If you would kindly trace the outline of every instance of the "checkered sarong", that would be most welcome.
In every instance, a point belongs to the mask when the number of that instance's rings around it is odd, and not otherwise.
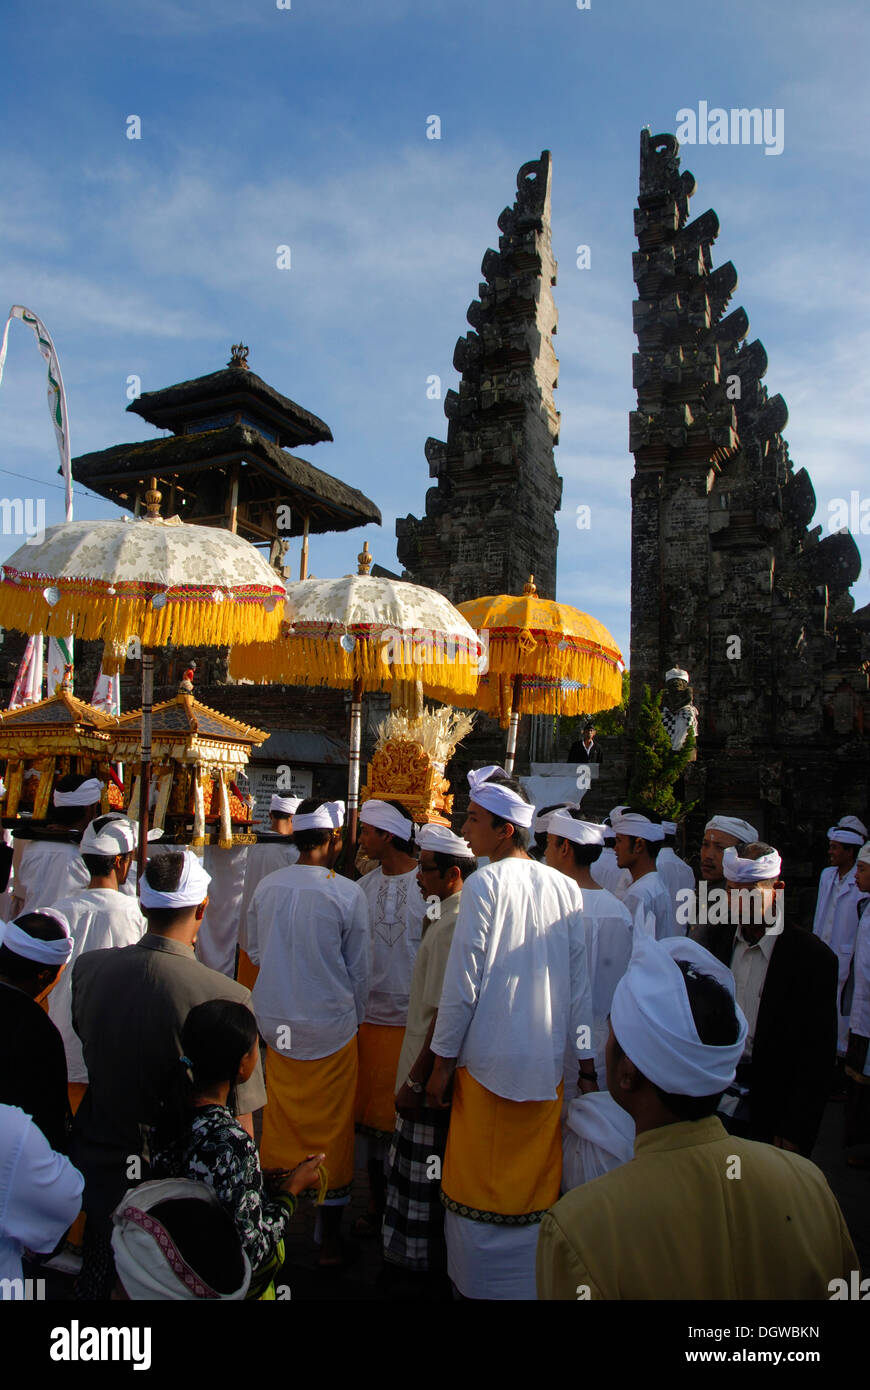
[[[446,1145],[450,1111],[423,1110],[421,1120],[409,1120],[397,1115],[387,1163],[387,1191],[383,1233],[384,1257],[387,1262],[420,1272],[439,1272],[446,1268],[443,1209],[440,1200],[440,1173]]]

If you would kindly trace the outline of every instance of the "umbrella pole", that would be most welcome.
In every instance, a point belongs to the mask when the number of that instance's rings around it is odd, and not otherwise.
[[[362,677],[354,678],[352,691],[348,784],[348,812],[345,863],[345,873],[349,878],[354,876],[354,856],[358,828],[359,786],[361,735],[361,707],[363,688]]]
[[[519,710],[522,686],[522,675],[514,675],[512,691],[512,701],[508,732],[504,769],[509,776],[513,775],[518,736]]]
[[[139,817],[139,834],[137,854],[137,873],[140,880],[146,864],[151,772],[152,744],[153,664],[153,652],[143,647],[142,652],[142,710],[141,733]]]

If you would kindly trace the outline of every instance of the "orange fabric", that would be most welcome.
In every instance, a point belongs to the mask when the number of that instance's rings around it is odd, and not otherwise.
[[[359,1027],[359,1076],[356,1095],[355,1116],[357,1124],[382,1133],[392,1135],[395,1125],[396,1074],[405,1031],[403,1027],[372,1024],[364,1022]]]
[[[517,1102],[497,1096],[478,1083],[465,1068],[456,1068],[450,1124],[442,1174],[442,1192],[453,1201],[482,1212],[517,1215],[548,1209],[559,1199],[562,1163],[562,1138],[561,1133],[562,1083],[556,1100]]]
[[[353,1108],[357,1077],[357,1039],[355,1035],[342,1049],[324,1058],[306,1061],[292,1059],[267,1047],[265,1070],[267,1101],[264,1111],[260,1156],[263,1168],[293,1168],[310,1154],[324,1152],[329,1191],[351,1186],[354,1170],[354,1133]]]
[[[255,966],[243,948],[239,948],[239,954],[236,975],[236,981],[252,991],[259,974],[259,966]]]
[[[81,1248],[83,1244],[83,1237],[86,1218],[84,1211],[81,1211],[67,1233],[66,1240],[76,1248]],[[68,1099],[71,1112],[75,1116],[88,1088],[88,1083],[80,1083],[68,1082]]]
[[[80,1083],[68,1082],[68,1096],[70,1108],[73,1115],[75,1115],[81,1103],[88,1088],[88,1083]]]

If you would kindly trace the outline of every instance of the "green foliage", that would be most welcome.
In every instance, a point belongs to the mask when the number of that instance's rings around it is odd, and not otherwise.
[[[629,804],[654,810],[664,819],[679,822],[693,809],[695,803],[681,803],[674,795],[674,785],[690,761],[696,742],[694,731],[690,730],[681,750],[673,750],[661,716],[663,691],[653,698],[649,686],[644,686],[643,696],[634,728],[628,732],[632,756],[632,777],[628,793]]]

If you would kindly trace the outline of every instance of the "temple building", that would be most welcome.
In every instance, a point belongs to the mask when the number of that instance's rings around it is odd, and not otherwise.
[[[783,433],[788,414],[783,398],[763,385],[768,363],[762,342],[748,340],[749,320],[743,307],[730,308],[738,277],[731,262],[714,269],[711,250],[720,226],[713,210],[689,221],[689,200],[696,188],[692,173],[681,171],[676,137],[641,132],[640,189],[635,219],[638,248],[634,259],[637,410],[630,416],[630,447],[636,463],[632,485],[631,701],[639,700],[644,684],[659,690],[669,667],[688,671],[700,717],[698,760],[687,777],[687,793],[699,802],[690,837],[696,844],[707,813],[724,812],[745,817],[785,854],[785,880],[806,885],[801,905],[804,920],[826,849],[825,831],[844,813],[867,817],[868,745],[864,733],[870,710],[868,679],[870,607],[856,612],[849,590],[860,573],[860,554],[848,530],[823,535],[821,526],[810,527],[817,501],[807,470],[794,467]]]
[[[308,534],[343,531],[382,520],[380,510],[362,493],[288,451],[292,448],[333,440],[326,423],[267,384],[248,366],[248,347],[237,344],[224,370],[138,396],[127,409],[156,427],[173,432],[168,436],[136,443],[121,444],[72,459],[72,477],[108,500],[139,515],[152,477],[163,495],[163,515],[177,515],[184,521],[227,528],[258,545],[269,544],[274,560],[284,558],[284,540],[303,538],[299,578],[307,577]]]

